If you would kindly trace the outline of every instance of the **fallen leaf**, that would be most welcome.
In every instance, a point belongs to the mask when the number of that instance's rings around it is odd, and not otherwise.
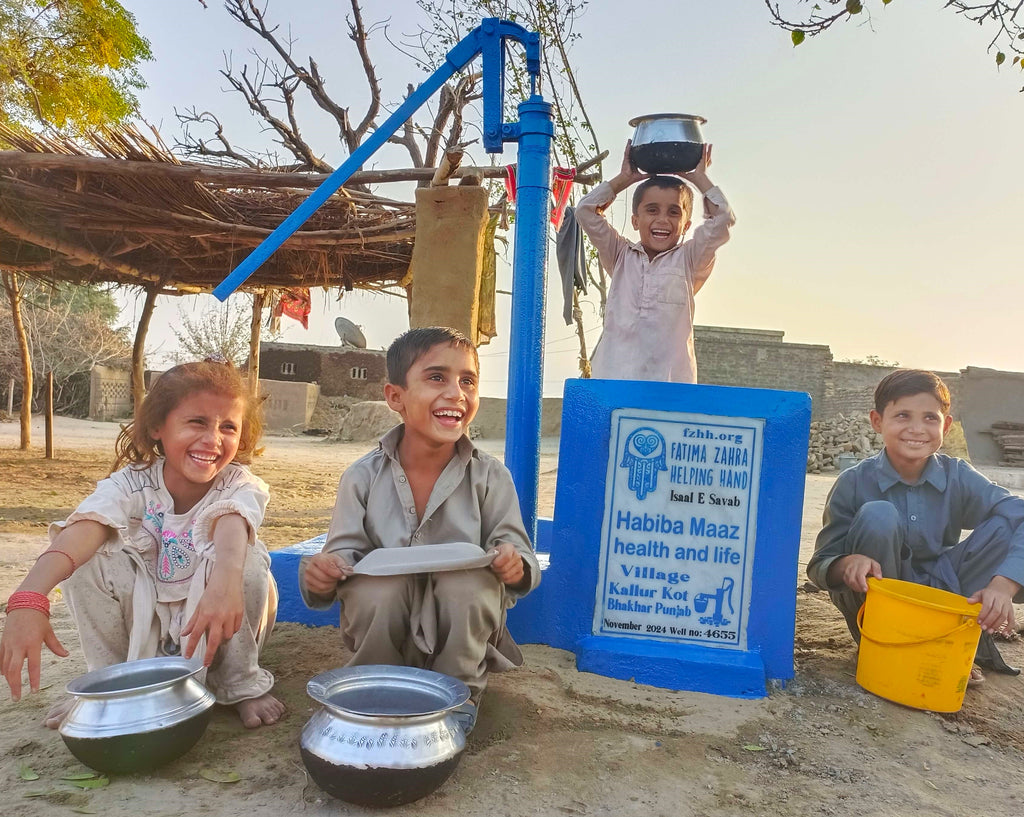
[[[108,786],[110,782],[108,777],[95,777],[91,779],[83,779],[68,781],[71,785],[84,789],[94,789]]]
[[[94,779],[98,777],[97,773],[93,772],[71,772],[59,778],[64,781],[77,781]]]
[[[47,796],[53,794],[59,793],[57,789],[42,789],[30,790],[23,793],[22,796],[26,798],[31,798]]]
[[[85,807],[75,807],[70,809],[72,812],[82,814],[97,814],[100,813],[94,810]]]
[[[241,777],[238,773],[231,771],[224,772],[207,768],[204,768],[199,771],[200,776],[212,782],[229,784],[238,782]]]
[[[938,787],[931,781],[926,779],[925,782],[928,786],[935,790],[938,790]]]
[[[19,776],[22,781],[34,781],[39,779],[39,775],[30,767],[28,765],[22,764],[19,769]]]
[[[765,751],[766,747],[754,744],[747,744],[742,747],[744,750],[753,752],[760,751]]]

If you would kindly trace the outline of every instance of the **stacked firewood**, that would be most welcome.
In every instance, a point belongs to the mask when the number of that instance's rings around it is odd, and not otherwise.
[[[988,433],[993,436],[1001,452],[1000,466],[1024,466],[1024,423],[1020,423],[1005,421],[1001,421],[992,424]]]

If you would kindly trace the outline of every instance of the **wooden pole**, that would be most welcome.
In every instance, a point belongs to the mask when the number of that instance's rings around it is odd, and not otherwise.
[[[259,391],[260,343],[261,333],[262,311],[266,298],[265,291],[253,291],[252,317],[250,327],[249,355],[248,360],[248,374],[250,391],[252,395],[258,397]]]
[[[149,326],[154,309],[159,287],[153,286],[146,288],[146,296],[135,337],[132,354],[132,391],[134,410],[138,409],[145,395],[144,368],[144,348]]]
[[[15,384],[16,383],[15,378],[11,377],[8,384],[7,399],[7,414],[11,417],[13,414],[13,403]]]
[[[13,272],[5,271],[2,275],[2,280],[10,302],[14,332],[19,348],[22,368],[23,388],[20,417],[20,450],[29,450],[31,446],[31,409],[33,390],[33,376],[30,350],[21,312],[21,293],[18,278]]]
[[[48,371],[46,377],[45,423],[45,459],[53,459],[53,411],[54,407],[53,400],[53,371]]]

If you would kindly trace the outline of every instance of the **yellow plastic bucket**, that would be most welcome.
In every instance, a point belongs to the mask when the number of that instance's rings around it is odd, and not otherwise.
[[[876,579],[868,578],[868,593],[857,617],[861,636],[856,678],[858,684],[876,695],[907,706],[939,712],[955,712],[961,708],[981,631],[976,620],[982,605],[968,604],[964,596],[918,584],[892,579]]]

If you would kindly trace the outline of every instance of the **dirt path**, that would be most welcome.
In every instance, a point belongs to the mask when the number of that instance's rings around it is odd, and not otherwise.
[[[1017,814],[1022,811],[1024,762],[1024,679],[990,675],[985,685],[969,691],[963,711],[943,717],[890,704],[863,691],[853,681],[857,657],[843,622],[821,593],[798,592],[796,679],[764,700],[743,701],[695,693],[678,693],[576,672],[571,653],[527,644],[527,667],[493,677],[478,726],[455,776],[433,796],[393,813],[425,815],[665,815],[944,815]],[[39,726],[39,718],[67,681],[83,670],[65,605],[54,604],[54,624],[73,657],[44,661],[44,691],[16,705],[0,690],[0,777],[7,805],[26,817],[77,812],[122,817],[200,813],[215,815],[361,814],[362,810],[332,801],[308,781],[297,750],[298,734],[313,710],[304,690],[309,677],[343,662],[336,629],[283,624],[276,630],[262,662],[278,676],[275,691],[290,708],[286,719],[276,727],[246,733],[231,711],[217,711],[208,732],[192,752],[151,776],[113,778],[107,788],[82,791],[58,779],[77,765],[55,733]],[[16,586],[45,540],[46,522],[64,516],[106,472],[116,426],[60,419],[55,460],[16,451],[17,424],[0,424],[0,599]],[[257,471],[274,487],[264,538],[273,547],[294,543],[325,529],[340,471],[368,448],[365,444],[332,444],[303,437],[270,439]],[[801,560],[809,555],[832,476],[807,477]],[[541,513],[551,514],[557,455],[542,455]],[[232,785],[212,783],[198,774],[203,768],[236,771],[243,779]],[[1024,665],[1024,648],[1019,641],[1003,649],[1010,663]],[[32,768],[40,780],[20,780],[21,767]]]

